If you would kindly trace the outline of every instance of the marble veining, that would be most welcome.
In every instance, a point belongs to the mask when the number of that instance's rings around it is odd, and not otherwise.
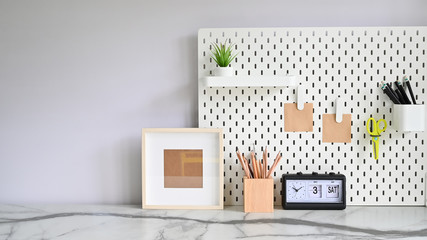
[[[427,239],[427,208],[421,207],[350,207],[341,211],[310,211],[306,210],[296,211],[288,211],[277,208],[274,213],[244,213],[241,206],[227,207],[223,210],[143,210],[138,206],[79,205],[20,206],[16,205],[0,205],[0,239],[10,240],[17,239],[247,239],[280,239],[285,237],[291,239]]]

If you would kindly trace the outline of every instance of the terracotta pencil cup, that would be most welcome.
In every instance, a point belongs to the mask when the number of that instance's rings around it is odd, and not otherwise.
[[[274,200],[273,185],[274,183],[273,178],[263,179],[249,179],[244,176],[244,212],[263,212],[265,213],[274,211]]]

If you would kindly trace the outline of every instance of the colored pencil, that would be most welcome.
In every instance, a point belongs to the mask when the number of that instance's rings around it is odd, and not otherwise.
[[[242,158],[241,154],[239,150],[238,149],[236,153],[239,160],[244,170],[247,177],[248,178],[250,178],[250,174],[248,169],[247,166],[246,162],[244,162],[244,160]]]
[[[277,165],[281,158],[280,151],[279,152],[276,157],[272,166],[269,171],[267,175],[267,178],[269,178],[272,173]]]
[[[254,178],[254,172],[250,164],[249,160],[246,159],[243,153],[242,156],[242,157],[246,165],[247,166],[250,173],[251,178]]]
[[[255,155],[253,151],[251,151],[251,159],[253,167],[254,173],[254,178],[258,178],[258,174],[257,163],[254,155]]]

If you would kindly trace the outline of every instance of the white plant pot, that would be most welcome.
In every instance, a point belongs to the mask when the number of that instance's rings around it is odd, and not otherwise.
[[[213,72],[214,76],[218,76],[227,77],[232,76],[234,75],[234,71],[233,67],[218,67],[213,70]]]

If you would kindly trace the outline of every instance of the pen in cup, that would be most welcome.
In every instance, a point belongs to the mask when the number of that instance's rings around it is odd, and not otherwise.
[[[392,93],[392,91],[384,81],[382,81],[381,84],[382,85],[381,88],[386,95],[391,99],[394,104],[400,104],[400,102],[396,96]]]
[[[410,82],[407,76],[404,76],[404,83],[407,85],[409,92],[410,93],[413,104],[416,104],[415,96],[414,96]]]
[[[396,82],[395,80],[395,85],[397,86],[398,90],[402,96],[402,97],[404,101],[404,103],[409,104],[411,104],[411,102],[408,97],[404,89],[403,90],[403,85],[401,80],[397,80]]]

